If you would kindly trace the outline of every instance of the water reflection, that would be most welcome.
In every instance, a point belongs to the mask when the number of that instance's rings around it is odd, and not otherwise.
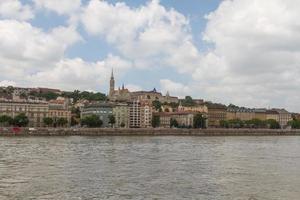
[[[300,183],[300,154],[300,137],[294,137],[32,137],[30,138],[0,138],[0,199],[202,199],[234,199],[238,200],[259,199],[279,199],[298,199]]]

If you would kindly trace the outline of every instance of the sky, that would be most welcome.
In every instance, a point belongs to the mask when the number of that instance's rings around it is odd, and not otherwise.
[[[231,103],[241,106],[264,108],[284,108],[294,112],[300,112],[299,102],[300,76],[300,18],[300,2],[292,0],[137,0],[117,1],[93,0],[0,0],[0,85],[5,86],[9,85],[25,87],[48,87],[71,91],[76,89],[94,91],[107,92],[111,70],[114,69],[117,88],[123,84],[132,91],[137,90],[151,90],[155,87],[164,94],[169,91],[171,95],[182,97],[189,95],[211,101],[227,104]]]

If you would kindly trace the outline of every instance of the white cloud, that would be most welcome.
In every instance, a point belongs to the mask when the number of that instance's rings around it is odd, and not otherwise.
[[[2,18],[11,19],[24,20],[28,20],[33,18],[34,16],[33,12],[30,6],[28,5],[24,5],[18,0],[4,0],[0,1],[0,17]]]
[[[186,85],[176,82],[173,81],[168,79],[162,79],[161,81],[160,79],[160,84],[162,91],[162,93],[166,93],[168,92],[173,96],[179,96],[181,98],[192,94],[192,91],[190,87]]]
[[[16,83],[14,81],[2,80],[4,81],[0,81],[0,86],[5,86],[3,87],[12,86],[16,86]]]
[[[81,5],[81,0],[33,0],[37,8],[42,8],[50,10],[55,12],[61,15],[69,15],[79,10]]]
[[[39,70],[45,67],[51,67],[51,63],[57,62],[63,58],[65,50],[70,46],[81,39],[80,35],[76,31],[76,30],[70,27],[58,27],[49,32],[45,32],[38,28],[34,27],[30,24],[26,22],[21,22],[13,20],[0,20],[0,58],[1,70],[9,70],[12,68],[22,70],[26,70],[30,69],[35,70]]]
[[[132,60],[136,66],[141,68],[159,66],[170,66],[178,68],[183,72],[189,71],[184,60],[197,59],[198,51],[193,44],[190,32],[189,20],[183,15],[173,9],[167,10],[156,0],[152,0],[145,5],[138,8],[130,8],[124,3],[111,4],[105,1],[91,0],[84,9],[82,17],[82,22],[86,30],[91,34],[103,37],[120,52],[122,56]],[[181,53],[176,53],[178,49]],[[188,52],[194,52],[189,55]]]
[[[300,111],[298,104],[293,101],[287,101],[292,97],[299,99],[298,94],[300,79],[299,81],[300,69],[300,28],[299,16],[300,2],[289,0],[274,0],[270,1],[252,0],[226,0],[221,3],[218,9],[207,16],[208,21],[206,29],[204,32],[204,40],[216,46],[201,58],[201,64],[195,70],[193,77],[197,85],[205,84],[206,88],[201,88],[202,92],[205,96],[217,99],[228,103],[231,102],[242,105],[266,107],[271,106],[287,107],[291,110],[296,110]]]
[[[128,89],[128,90],[132,92],[136,91],[140,91],[144,89],[141,87],[141,86],[133,84],[128,84],[124,86]]]

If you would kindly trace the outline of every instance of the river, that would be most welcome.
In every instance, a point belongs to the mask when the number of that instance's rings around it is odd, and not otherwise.
[[[118,137],[86,137],[73,136],[69,137],[0,137],[0,200],[13,199],[53,199],[57,200],[80,199],[172,199],[229,200],[294,200],[300,198],[300,137],[289,136],[283,137],[182,137],[175,136],[155,137]]]

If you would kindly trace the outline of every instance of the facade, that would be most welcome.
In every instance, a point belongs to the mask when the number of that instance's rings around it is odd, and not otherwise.
[[[226,120],[226,111],[227,109],[225,105],[219,104],[215,104],[209,103],[207,104],[208,112],[208,126],[211,127],[220,127],[220,121],[225,120]]]
[[[70,126],[71,124],[71,111],[69,108],[69,99],[65,98],[59,98],[56,100],[50,100],[49,103],[49,112],[48,117],[53,119],[54,121],[60,118],[62,118],[66,119],[68,123],[64,126]]]
[[[281,127],[281,128],[285,128],[288,124],[288,122],[292,120],[292,116],[291,113],[290,113],[284,109],[271,109],[274,111],[278,112],[279,119],[279,123]]]
[[[141,127],[144,128],[148,128],[152,127],[152,104],[150,102],[146,101],[142,102],[141,101],[140,113],[141,123]]]
[[[184,127],[193,127],[194,119],[194,115],[197,113],[191,112],[175,112],[171,113],[164,112],[160,113],[156,113],[153,115],[159,116],[160,120],[160,127],[166,128],[170,128],[171,124],[171,120],[176,120],[179,126]]]
[[[112,126],[109,123],[109,116],[112,115],[113,115],[113,104],[105,102],[102,103],[92,104],[86,106],[82,108],[81,113],[81,119],[88,116],[94,115],[98,116],[101,121],[103,122],[102,127],[108,127]]]
[[[255,114],[254,109],[244,108],[228,108],[226,114],[226,120],[240,119],[241,120],[246,121],[251,120],[255,118]]]
[[[140,128],[141,126],[141,116],[140,118],[141,114],[140,112],[141,110],[141,106],[140,101],[136,100],[137,101],[133,101],[129,103],[129,127],[132,128]]]
[[[113,114],[115,117],[116,122],[115,125],[116,128],[129,128],[129,108],[127,103],[117,103],[113,108]]]
[[[272,119],[278,122],[279,122],[279,113],[277,111],[273,110],[267,110],[266,113],[266,118],[267,120]]]
[[[257,119],[259,119],[263,121],[267,120],[267,110],[263,108],[259,108],[261,109],[254,109],[255,114],[254,118]]]
[[[23,113],[28,117],[29,121],[28,127],[42,127],[44,126],[43,121],[44,118],[48,117],[49,107],[48,102],[38,101],[0,101],[0,115],[5,115],[9,116],[13,118],[22,113]]]
[[[178,111],[181,112],[193,112],[204,113],[208,113],[208,109],[206,105],[202,104],[203,105],[199,104],[194,106],[182,106],[180,102],[179,108],[178,106]]]

